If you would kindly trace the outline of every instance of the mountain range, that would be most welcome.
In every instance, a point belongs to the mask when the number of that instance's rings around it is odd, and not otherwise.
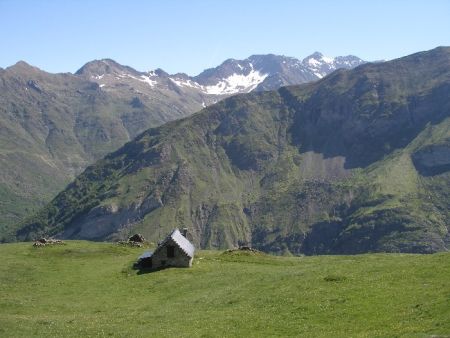
[[[21,61],[10,67],[0,70],[0,182],[0,233],[8,232],[9,228],[47,203],[77,175],[89,165],[131,140],[146,129],[187,116],[228,96],[240,93],[277,88],[282,85],[295,84],[316,80],[340,67],[350,68],[365,62],[353,56],[332,58],[316,53],[302,61],[292,58],[273,55],[252,56],[245,60],[228,60],[214,69],[209,69],[194,77],[183,74],[170,75],[160,69],[148,72],[141,72],[108,59],[93,61],[86,64],[74,74],[69,73],[55,74],[48,73]]]
[[[193,77],[183,73],[179,73],[171,75],[160,69],[147,72],[140,72],[126,66],[121,65],[110,59],[96,60],[88,63],[74,74],[88,80],[96,82],[103,91],[124,93],[130,91],[137,95],[148,96],[159,94],[166,94],[171,91],[182,92],[185,97],[194,96],[194,100],[203,107],[224,97],[240,93],[247,93],[252,91],[273,90],[286,85],[300,84],[317,80],[329,74],[337,69],[351,69],[366,62],[352,55],[334,58],[326,57],[318,51],[301,61],[295,58],[270,54],[266,55],[255,55],[243,60],[228,59],[216,68],[207,69],[198,75]]]
[[[440,47],[383,63],[368,63],[351,70],[339,69],[315,82],[268,91],[259,91],[284,78],[271,81],[268,76],[262,79],[255,57],[251,61],[252,66],[227,61],[231,72],[242,66],[252,79],[259,77],[259,83],[248,81],[250,93],[227,98],[191,116],[148,129],[119,149],[90,166],[38,213],[25,221],[15,235],[19,239],[32,239],[43,234],[73,239],[110,240],[125,238],[135,231],[156,242],[173,227],[188,227],[196,245],[201,248],[223,248],[246,244],[265,251],[281,254],[341,254],[371,252],[416,252],[427,253],[448,250],[450,243],[450,47]],[[211,85],[226,91],[232,81],[216,80],[207,70],[204,75],[187,81],[195,81],[203,91]],[[321,78],[325,65],[317,66],[314,71]],[[315,65],[315,56],[305,62]]]

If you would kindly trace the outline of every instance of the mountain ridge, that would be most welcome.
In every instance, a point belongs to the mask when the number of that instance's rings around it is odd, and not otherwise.
[[[190,76],[184,73],[169,74],[161,69],[146,72],[138,71],[130,67],[121,65],[111,59],[94,60],[87,63],[74,74],[84,76],[98,82],[100,86],[108,86],[108,83],[100,83],[105,74],[112,74],[110,70],[116,70],[115,74],[121,77],[127,77],[146,82],[151,86],[163,85],[166,78],[179,87],[188,87],[196,89],[203,95],[226,95],[259,90],[277,89],[280,83],[264,83],[266,77],[278,76],[284,79],[283,84],[296,84],[316,80],[339,68],[352,68],[364,63],[364,61],[354,56],[341,56],[333,58],[323,56],[323,54],[316,52],[301,61],[295,58],[272,54],[252,55],[244,60],[228,59],[216,67],[207,69],[194,76]],[[229,82],[235,82],[234,86]]]

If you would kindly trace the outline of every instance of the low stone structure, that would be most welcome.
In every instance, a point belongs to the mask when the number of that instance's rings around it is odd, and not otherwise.
[[[130,236],[127,241],[119,241],[118,244],[121,245],[125,245],[135,247],[142,247],[145,242],[145,239],[143,235],[139,234],[135,234],[131,236]]]
[[[129,241],[120,241],[116,243],[119,245],[121,245],[133,247],[143,247],[143,244],[139,242]]]
[[[225,253],[246,252],[251,253],[262,253],[262,252],[249,246],[239,246],[239,248],[229,249],[224,252]]]
[[[137,242],[141,243],[145,242],[145,239],[143,235],[138,233],[135,234],[129,237],[128,241]]]
[[[146,252],[139,257],[137,264],[139,267],[149,269],[157,269],[169,267],[191,267],[194,255],[195,249],[194,245],[186,238],[187,233],[187,229],[184,229],[182,234],[179,229],[175,229],[160,243],[154,252]]]
[[[65,242],[64,241],[50,238],[51,239],[44,238],[40,238],[35,241],[33,245],[35,247],[40,247],[52,245],[58,245],[65,244]]]

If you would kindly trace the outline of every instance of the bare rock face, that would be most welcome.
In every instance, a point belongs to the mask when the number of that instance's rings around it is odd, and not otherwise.
[[[64,238],[71,238],[95,240],[104,236],[112,231],[116,231],[122,228],[121,224],[127,224],[133,221],[128,210],[119,210],[117,206],[113,205],[102,205],[94,208],[84,217],[71,229],[66,229],[58,235]]]
[[[426,176],[432,176],[440,174],[450,170],[450,138],[446,143],[442,144],[430,145],[423,148],[418,151],[412,155],[412,159],[415,166],[421,175]]]

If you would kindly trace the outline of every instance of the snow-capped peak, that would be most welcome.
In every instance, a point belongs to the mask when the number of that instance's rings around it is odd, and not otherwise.
[[[311,55],[307,57],[302,62],[312,66],[317,66],[323,64],[332,64],[335,62],[335,58],[326,56],[325,57],[322,53],[316,52]]]
[[[313,73],[313,74],[319,78],[321,78],[338,68],[339,68],[336,63],[336,58],[325,56],[321,52],[316,52],[311,55],[305,58],[302,62],[304,66],[309,68]]]
[[[345,56],[332,57],[324,56],[322,53],[316,52],[311,55],[305,58],[302,62],[305,66],[311,68],[314,74],[320,78],[339,68],[353,68],[365,62],[357,57],[351,55]]]

